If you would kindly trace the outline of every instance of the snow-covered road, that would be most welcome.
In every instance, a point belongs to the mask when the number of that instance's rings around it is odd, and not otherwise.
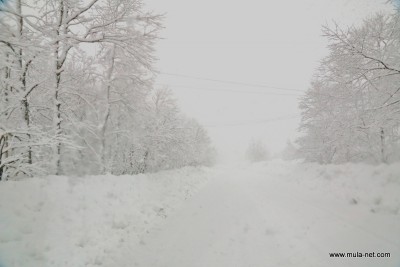
[[[164,225],[150,234],[132,253],[134,266],[155,267],[196,267],[294,266],[310,267],[315,266],[400,266],[400,217],[389,214],[377,215],[356,205],[352,205],[344,199],[337,199],[334,195],[310,189],[302,184],[283,180],[275,176],[262,166],[249,166],[221,168],[212,180],[178,212],[166,220]],[[332,258],[328,255],[335,252],[355,253],[386,252],[392,253],[390,258]]]
[[[253,164],[242,163],[210,168],[186,168],[150,174],[130,176],[46,177],[0,183],[0,267],[225,267],[284,267],[367,266],[400,267],[400,164],[372,166],[362,164],[328,165],[308,164],[275,160]],[[389,258],[339,258],[330,257],[329,253],[358,253],[391,253]]]

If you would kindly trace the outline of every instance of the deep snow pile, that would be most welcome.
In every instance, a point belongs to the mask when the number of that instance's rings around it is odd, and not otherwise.
[[[141,243],[143,236],[156,226],[174,210],[203,185],[208,180],[208,169],[202,168],[183,168],[183,169],[143,175],[125,176],[52,177],[28,179],[21,181],[9,181],[0,183],[0,267],[50,266],[67,267],[113,265],[121,258],[134,253],[131,247]]]

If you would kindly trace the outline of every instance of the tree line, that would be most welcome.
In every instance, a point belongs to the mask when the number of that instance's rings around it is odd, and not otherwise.
[[[297,141],[299,155],[307,160],[322,163],[364,162],[375,163],[388,163],[400,160],[400,22],[399,11],[391,14],[384,14],[380,13],[365,19],[361,25],[349,27],[344,29],[336,25],[322,29],[325,37],[329,40],[329,54],[322,61],[305,96],[301,99],[300,106],[302,117],[300,128],[303,134]]]
[[[43,0],[33,1],[15,0],[0,2],[0,180],[51,174],[64,175],[101,174],[105,173],[122,174],[133,174],[192,165],[211,164],[213,152],[206,130],[194,120],[187,118],[181,113],[169,89],[154,89],[154,45],[162,26],[162,16],[145,10],[141,0]]]

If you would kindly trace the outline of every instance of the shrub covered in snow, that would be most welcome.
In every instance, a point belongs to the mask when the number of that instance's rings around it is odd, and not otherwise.
[[[247,149],[246,154],[247,159],[251,161],[251,162],[255,162],[267,160],[269,158],[269,154],[268,151],[262,141],[258,140],[252,140]]]

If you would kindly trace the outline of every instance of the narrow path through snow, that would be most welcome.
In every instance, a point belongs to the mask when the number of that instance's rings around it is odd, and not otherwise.
[[[325,196],[319,192],[313,192],[298,184],[283,182],[277,177],[254,166],[244,167],[220,168],[216,175],[204,189],[186,203],[182,209],[168,218],[163,226],[149,234],[131,253],[132,257],[120,263],[122,267],[127,265],[149,267],[197,267],[294,266],[310,267],[315,266],[400,266],[400,223],[393,223],[393,218],[376,216],[372,213],[359,210],[356,206],[346,205],[330,196]],[[329,258],[329,252],[391,252],[391,258]]]

